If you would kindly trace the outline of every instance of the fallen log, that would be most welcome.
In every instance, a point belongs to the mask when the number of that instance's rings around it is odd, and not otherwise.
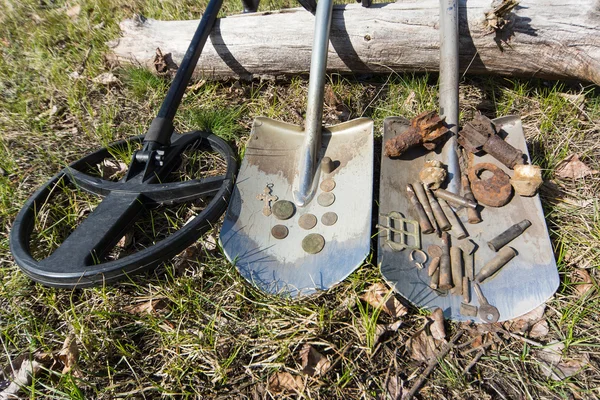
[[[581,80],[600,84],[600,0],[523,0],[503,18],[502,11],[493,14],[490,0],[460,0],[460,69],[469,73]],[[367,10],[358,4],[335,6],[329,48],[328,71],[342,73],[388,73],[392,71],[438,71],[439,55],[438,0],[401,0],[395,3],[375,4]],[[196,74],[209,79],[243,78],[248,79],[259,77],[275,78],[308,73],[315,16],[300,8],[277,11],[229,16],[218,20],[199,61]],[[157,48],[164,54],[170,53],[175,64],[179,64],[199,21],[162,21],[139,18],[121,22],[122,38],[109,43],[115,58],[121,62],[141,64],[153,69],[167,65],[162,58],[155,63]],[[504,0],[514,6],[515,0]]]

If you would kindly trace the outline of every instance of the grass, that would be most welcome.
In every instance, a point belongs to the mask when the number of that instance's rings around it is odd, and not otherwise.
[[[344,282],[319,296],[295,302],[267,296],[246,283],[211,242],[218,236],[218,226],[183,253],[153,271],[115,285],[75,290],[58,290],[32,283],[16,266],[9,251],[8,234],[18,210],[32,193],[66,164],[111,141],[142,134],[159,108],[170,81],[138,68],[115,66],[105,62],[106,42],[118,36],[118,22],[136,12],[156,19],[197,19],[206,2],[189,1],[82,1],[78,18],[69,18],[65,12],[76,3],[61,1],[3,0],[0,18],[0,132],[0,275],[0,366],[27,352],[59,350],[67,334],[74,333],[79,347],[81,376],[53,370],[39,376],[23,393],[32,398],[84,398],[88,399],[177,397],[186,398],[269,398],[267,379],[279,370],[297,374],[301,370],[299,352],[305,342],[338,363],[324,376],[307,378],[303,398],[373,398],[381,395],[393,364],[400,379],[410,388],[423,369],[411,359],[405,341],[422,327],[425,313],[411,308],[399,330],[375,342],[375,325],[392,322],[387,315],[357,299],[370,284],[382,281],[376,266],[369,260]],[[540,340],[543,346],[555,340],[565,343],[565,355],[590,359],[586,369],[559,383],[542,376],[534,352],[538,347],[498,332],[481,334],[470,328],[463,342],[479,335],[496,343],[467,375],[461,372],[476,354],[459,349],[441,362],[420,393],[423,398],[598,398],[598,360],[600,291],[597,284],[600,253],[600,211],[598,174],[574,182],[555,177],[555,168],[567,156],[575,152],[591,169],[600,170],[600,97],[597,87],[561,82],[466,76],[461,83],[461,120],[469,119],[478,110],[491,117],[521,113],[532,159],[544,169],[543,204],[562,282],[546,313],[550,333]],[[175,121],[178,130],[208,129],[222,137],[242,154],[253,119],[261,115],[301,124],[307,89],[306,80],[295,78],[287,82],[203,82],[188,91]],[[326,123],[363,116],[375,119],[377,140],[381,139],[383,118],[392,115],[412,116],[437,106],[437,75],[395,74],[361,79],[332,75],[327,88],[334,94],[325,105]],[[63,205],[41,207],[38,214],[47,216],[37,244],[47,250],[76,225],[97,202],[78,190],[62,190]],[[167,211],[157,210],[135,227],[135,244],[146,247],[178,228],[203,204],[187,204]],[[586,267],[595,285],[584,297],[577,293],[573,269]],[[203,165],[193,153],[181,172],[187,177],[199,177],[220,163]],[[130,312],[130,306],[158,299],[161,305],[147,312]],[[92,79],[105,72],[114,73],[120,83],[109,85],[97,83]],[[292,1],[263,2],[261,9],[294,6]],[[241,1],[225,3],[223,15],[241,11]],[[112,156],[127,163],[133,148],[123,148]],[[446,324],[452,332],[460,327],[456,324]]]

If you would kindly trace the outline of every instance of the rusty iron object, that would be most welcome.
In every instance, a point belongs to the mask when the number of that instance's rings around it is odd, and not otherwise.
[[[461,184],[464,198],[475,202],[475,198],[471,190],[470,183],[467,172],[469,163],[469,156],[465,150],[461,149],[459,153],[459,162],[462,173],[461,174]],[[478,207],[474,208],[467,208],[467,215],[469,224],[477,224],[482,222],[480,211]]]
[[[483,115],[479,114],[471,121],[465,124],[459,134],[458,143],[468,151],[474,154],[483,151],[492,156],[511,169],[516,165],[524,163],[523,153],[506,142],[496,133],[496,129],[492,121]]]
[[[517,255],[516,251],[511,247],[503,247],[491,260],[487,262],[475,277],[475,281],[481,283],[493,275]]]
[[[489,248],[494,251],[497,252],[503,247],[510,242],[522,234],[527,228],[531,226],[531,221],[524,219],[518,223],[513,225],[503,232],[494,238],[487,242]]]
[[[470,289],[469,284],[470,280],[467,276],[463,276],[462,285],[462,292],[463,300],[466,304],[470,302]]]
[[[510,177],[496,165],[489,163],[480,163],[468,169],[468,176],[470,181],[473,194],[479,203],[493,207],[502,207],[510,201],[513,193],[513,189],[510,183]],[[481,179],[480,175],[485,171],[491,172],[493,176],[487,179]]]
[[[410,127],[395,137],[389,140],[385,144],[384,154],[388,157],[398,157],[411,147],[421,144],[428,150],[433,150],[442,137],[447,134],[448,130],[444,123],[444,120],[434,111],[424,112],[418,115],[410,121]]]
[[[423,206],[419,201],[415,193],[412,185],[408,184],[406,189],[408,197],[413,206],[418,218],[419,224],[421,228],[421,232],[425,234],[429,234],[434,232],[434,229],[427,215]]]
[[[440,265],[439,269],[440,271],[438,288],[442,290],[447,290],[452,288],[452,273],[451,266],[450,249],[449,234],[446,232],[442,232],[442,255],[440,259]]]

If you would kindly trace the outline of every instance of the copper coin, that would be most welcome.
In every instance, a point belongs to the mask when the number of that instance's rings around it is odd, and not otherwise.
[[[277,239],[283,239],[287,237],[289,232],[288,228],[286,226],[282,225],[276,225],[272,227],[271,232],[272,236]]]
[[[282,220],[286,220],[290,218],[294,215],[295,211],[295,207],[293,203],[289,201],[285,200],[279,200],[274,203],[271,207],[272,213],[277,219]]]
[[[335,202],[335,195],[332,193],[328,192],[324,192],[319,195],[317,199],[318,204],[324,207],[327,207],[331,205]]]
[[[322,224],[326,226],[331,226],[335,224],[337,222],[338,218],[337,214],[334,212],[328,212],[324,214],[323,215],[321,219]]]
[[[323,249],[325,244],[325,240],[323,236],[319,234],[313,233],[306,236],[302,241],[302,247],[304,251],[310,254],[317,254]]]
[[[320,185],[321,190],[324,192],[330,192],[335,188],[336,184],[334,180],[330,178],[323,180]]]
[[[304,214],[299,218],[298,223],[301,228],[308,230],[312,229],[317,223],[317,218],[315,215],[311,214]]]

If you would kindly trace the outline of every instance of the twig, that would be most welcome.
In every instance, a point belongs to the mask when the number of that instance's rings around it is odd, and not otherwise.
[[[411,400],[414,396],[420,389],[428,377],[442,359],[448,354],[450,350],[454,348],[456,343],[464,333],[464,330],[459,330],[451,339],[448,343],[445,344],[435,357],[430,360],[426,368],[421,376],[408,393],[402,400]]]
[[[485,353],[485,348],[481,348],[479,353],[476,354],[476,355],[468,365],[464,368],[463,372],[464,374],[468,374],[470,370],[481,358]]]

